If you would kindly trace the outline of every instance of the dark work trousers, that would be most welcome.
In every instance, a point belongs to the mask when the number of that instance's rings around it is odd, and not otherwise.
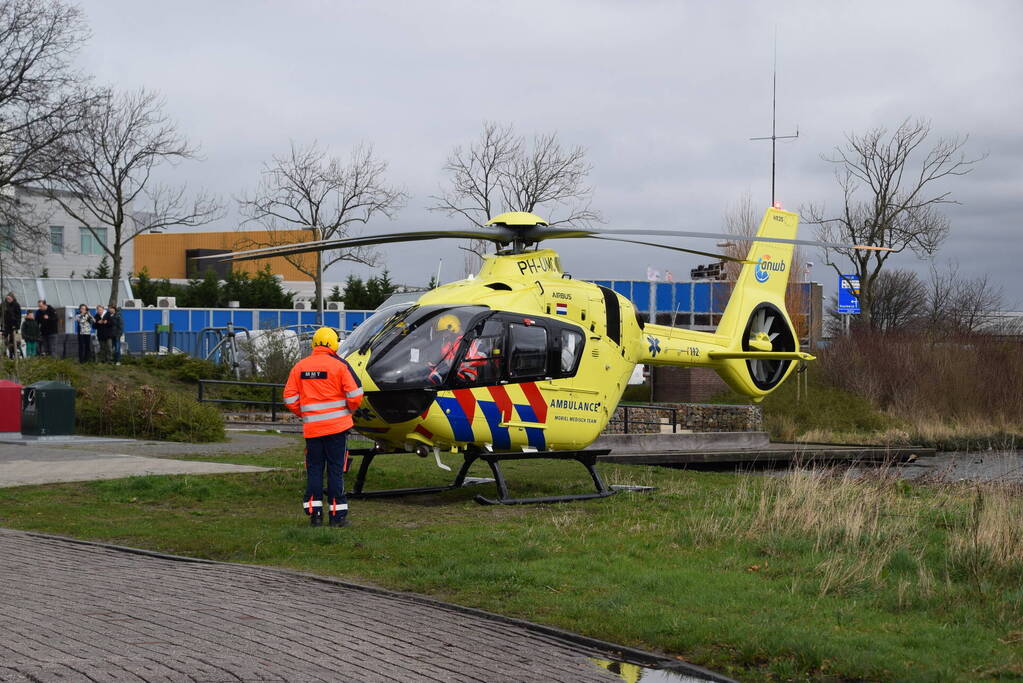
[[[302,502],[307,514],[318,514],[325,508],[331,519],[339,520],[347,517],[348,503],[343,486],[343,466],[347,443],[347,432],[306,439],[306,454],[307,488]],[[327,473],[327,498],[323,500],[323,487],[324,467]]]
[[[91,351],[92,339],[91,335],[85,335],[79,334],[77,337],[79,362],[82,363],[88,362],[91,358]]]
[[[50,356],[57,356],[57,334],[43,334],[41,340],[42,341],[41,348],[41,355]]]

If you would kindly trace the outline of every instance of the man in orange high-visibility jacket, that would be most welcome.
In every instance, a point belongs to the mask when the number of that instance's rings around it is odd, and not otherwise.
[[[313,350],[311,354],[297,363],[290,372],[283,394],[284,405],[303,420],[303,434],[306,440],[307,487],[303,500],[303,506],[313,526],[322,526],[324,467],[327,473],[327,502],[330,526],[347,526],[348,504],[343,485],[343,466],[346,450],[347,433],[353,426],[352,414],[357,410],[363,399],[361,383],[348,363],[337,355],[338,335],[332,328],[322,327],[315,332],[312,340]]]

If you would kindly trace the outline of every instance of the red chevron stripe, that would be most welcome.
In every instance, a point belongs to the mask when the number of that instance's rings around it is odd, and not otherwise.
[[[432,440],[433,434],[430,430],[421,425],[417,425],[413,431],[420,434],[424,436],[428,439]]]
[[[541,423],[546,423],[547,413],[547,403],[535,383],[528,382],[521,385],[523,391],[530,405],[537,417],[537,420]]]
[[[495,385],[487,387],[491,395],[502,413],[502,420],[505,422],[511,421],[512,417],[513,404],[504,386],[502,385]]]
[[[476,400],[471,390],[467,389],[453,390],[454,396],[457,400],[465,413],[467,420],[472,423],[476,407]]]

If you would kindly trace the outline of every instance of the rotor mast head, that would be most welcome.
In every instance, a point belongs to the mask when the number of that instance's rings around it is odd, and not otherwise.
[[[506,250],[505,253],[520,254],[529,246],[536,243],[535,234],[538,230],[549,225],[547,221],[537,215],[527,212],[516,211],[499,214],[486,223],[486,226],[493,226],[507,230],[512,236],[510,249]]]

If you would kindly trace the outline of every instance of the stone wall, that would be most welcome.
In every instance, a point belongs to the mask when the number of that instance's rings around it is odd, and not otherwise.
[[[618,406],[612,419],[603,432],[613,434],[625,433],[625,414],[628,409],[628,433],[669,433],[673,431],[671,422],[672,414],[668,409],[675,408],[675,419],[678,431],[709,432],[728,432],[763,431],[763,409],[757,405],[728,405],[678,403],[658,405],[658,407],[634,406]]]
[[[657,402],[701,402],[728,391],[728,387],[714,371],[708,368],[689,368],[666,366],[652,366],[653,400]]]

